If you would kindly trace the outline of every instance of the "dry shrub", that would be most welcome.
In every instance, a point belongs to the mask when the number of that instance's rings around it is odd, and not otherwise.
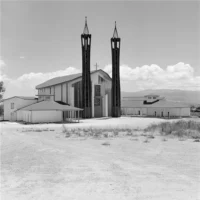
[[[105,142],[101,144],[105,146],[110,146],[110,143],[109,142]]]
[[[149,141],[147,137],[144,141],[144,143],[149,143]]]
[[[71,135],[71,130],[67,129],[63,124],[62,127],[62,131],[65,135],[65,137],[70,137]]]
[[[155,137],[152,135],[151,135],[146,136],[150,139],[154,139]]]
[[[64,126],[66,125],[62,125],[62,132],[65,133],[66,137],[74,136],[81,137],[88,137],[101,138],[105,138],[116,137],[121,135],[126,136],[134,136],[133,131],[135,130],[128,128],[110,128],[112,127],[104,128],[91,128],[93,127],[87,128],[77,128],[69,129]],[[138,136],[137,134],[136,136]]]
[[[134,141],[138,141],[138,138],[132,138],[129,140]]]
[[[146,128],[145,131],[155,132],[153,131],[158,130],[159,130],[162,135],[172,135],[176,136],[181,137],[185,136],[195,138],[200,138],[200,122],[192,121],[193,120],[188,121],[182,120],[178,120],[180,121],[172,122],[164,122],[157,124],[153,124]]]

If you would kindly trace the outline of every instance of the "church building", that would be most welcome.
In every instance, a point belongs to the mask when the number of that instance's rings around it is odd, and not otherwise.
[[[109,117],[107,116],[117,117],[121,117],[120,72],[119,68],[120,64],[120,39],[118,35],[115,22],[114,34],[111,40],[112,70],[112,79],[105,71],[98,69],[91,71],[90,67],[91,39],[91,35],[89,31],[86,18],[83,32],[81,35],[82,63],[82,73],[58,77],[46,81],[36,86],[38,98],[29,98],[17,96],[4,100],[5,114],[5,120],[18,121],[24,121],[30,123],[57,122],[67,121],[67,119]]]
[[[79,108],[84,108],[84,103],[83,101],[85,93],[82,92],[83,88],[83,83],[82,74],[80,73],[66,76],[58,77],[51,79],[41,84],[36,86],[36,88],[38,91],[38,101],[48,101],[48,100],[52,101],[61,102],[67,105]],[[91,108],[91,117],[104,117],[111,116],[111,86],[112,80],[109,75],[105,72],[100,69],[90,72],[91,84],[91,104]],[[90,97],[88,94],[88,98]],[[82,111],[82,115],[84,114]]]

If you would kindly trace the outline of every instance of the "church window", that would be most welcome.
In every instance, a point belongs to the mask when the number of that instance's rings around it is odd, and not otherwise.
[[[95,96],[101,96],[101,86],[99,85],[95,85]]]
[[[11,103],[11,109],[14,109],[14,103]]]
[[[98,76],[98,84],[102,84],[104,81],[104,79],[100,76]]]

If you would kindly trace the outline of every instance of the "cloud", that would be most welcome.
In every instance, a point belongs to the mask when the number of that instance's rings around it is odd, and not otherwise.
[[[16,79],[13,79],[8,82],[7,81],[6,87],[5,98],[12,96],[18,95],[25,96],[35,96],[37,93],[36,89],[35,91],[35,86],[45,81],[55,77],[68,75],[81,72],[77,69],[73,67],[69,67],[65,69],[53,72],[43,73],[36,73],[32,72],[28,74],[25,74],[21,76]]]
[[[165,69],[155,64],[149,65],[144,65],[140,67],[133,68],[127,65],[120,65],[121,89],[123,91],[136,91],[148,89],[178,89],[193,90],[200,91],[200,76],[196,76],[193,68],[188,64],[182,62],[176,63],[178,64],[167,66]],[[69,67],[63,70],[53,72],[43,73],[42,72],[38,73],[32,72],[21,76],[16,79],[10,79],[9,77],[2,73],[2,69],[5,64],[1,59],[0,64],[0,76],[5,82],[6,90],[4,98],[17,95],[31,96],[35,96],[37,93],[35,86],[49,79],[60,76],[68,75],[81,72],[80,70],[74,67]],[[112,71],[111,65],[107,65],[104,69],[111,77]]]
[[[0,60],[0,81],[7,81],[8,79],[9,78],[5,75],[3,71],[5,66],[6,66],[5,62],[1,59]]]
[[[178,89],[195,90],[199,90],[200,92],[200,76],[195,76],[194,71],[194,69],[188,64],[183,63],[183,62],[176,63],[178,64],[167,66],[165,70],[159,66],[155,64],[149,65],[144,65],[140,67],[132,68],[130,66],[126,65],[121,65],[120,68],[121,87],[123,91],[135,91],[149,89]],[[111,75],[112,72],[111,65],[106,65],[108,66],[105,66],[104,70]]]

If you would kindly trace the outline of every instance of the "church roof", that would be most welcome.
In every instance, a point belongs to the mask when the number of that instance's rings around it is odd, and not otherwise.
[[[40,110],[47,111],[52,110],[69,111],[73,111],[84,110],[79,108],[78,108],[67,105],[61,105],[61,104],[54,101],[42,101],[34,104],[32,104],[21,109],[18,110],[38,111]]]
[[[115,21],[115,26],[113,36],[113,38],[118,38],[118,34],[116,26],[116,22]]]
[[[85,26],[83,32],[83,34],[88,35],[89,34],[89,30],[87,24],[87,16],[85,19]]]
[[[10,97],[6,99],[2,99],[0,102],[1,102],[14,98],[19,98],[25,100],[37,100],[38,98],[37,97],[23,96],[12,96],[14,97]]]
[[[163,99],[164,100],[160,100],[152,104],[144,104],[144,101],[140,100],[136,101],[138,100],[122,100],[121,107],[124,108],[157,108],[155,107],[160,108],[186,108],[191,107],[187,104],[182,102],[175,102]]]
[[[40,84],[36,86],[36,89],[38,89],[52,86],[67,82],[69,82],[78,78],[81,78],[82,77],[82,73],[77,73],[79,74],[65,75],[67,76],[56,77],[52,79],[45,81],[45,82]],[[91,71],[91,74],[93,74],[97,72],[103,72],[108,78],[109,79],[111,80],[110,76],[104,71],[100,69],[98,70]]]

